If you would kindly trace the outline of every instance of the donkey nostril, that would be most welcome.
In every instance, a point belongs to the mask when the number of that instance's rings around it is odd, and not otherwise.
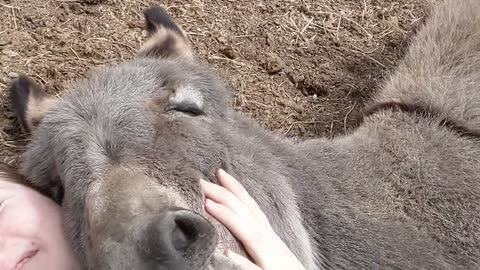
[[[183,252],[189,247],[191,243],[195,242],[198,235],[198,232],[193,221],[187,218],[180,216],[176,216],[174,219],[176,225],[173,230],[172,237],[172,241],[174,246],[176,250]]]
[[[180,252],[184,252],[188,250],[192,251],[201,248],[205,248],[211,241],[204,238],[210,238],[214,239],[216,236],[214,228],[205,218],[191,211],[182,209],[174,212],[174,225],[172,237],[172,243],[176,250]]]
[[[141,254],[148,260],[153,260],[155,264],[159,263],[163,266],[177,265],[171,269],[183,269],[176,266],[188,264],[206,263],[216,247],[217,241],[217,236],[216,231],[212,224],[204,217],[190,210],[176,208],[162,213],[151,220],[142,235],[137,247]]]

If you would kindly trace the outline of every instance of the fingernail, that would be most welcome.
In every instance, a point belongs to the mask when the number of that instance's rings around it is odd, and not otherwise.
[[[229,249],[226,249],[224,255],[229,258],[233,260],[237,261],[238,257],[240,257],[240,255],[236,253]]]
[[[221,176],[226,176],[227,174],[224,170],[220,168],[219,170],[218,168],[218,174]]]
[[[200,185],[204,187],[209,187],[207,186],[214,184],[206,180],[200,179]]]
[[[213,201],[207,198],[205,201],[205,207],[212,207],[213,205]]]

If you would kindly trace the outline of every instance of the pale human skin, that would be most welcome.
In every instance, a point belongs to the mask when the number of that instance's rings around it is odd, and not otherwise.
[[[237,180],[222,170],[218,170],[216,175],[220,186],[203,180],[199,180],[206,197],[205,207],[206,211],[229,229],[235,237],[239,239],[254,262],[254,263],[243,257],[231,251],[227,250],[225,254],[241,266],[245,270],[277,270],[281,269],[298,270],[304,270],[304,267],[297,258],[273,230],[268,220],[255,201]]]
[[[38,270],[42,269],[57,270],[75,270],[79,269],[78,265],[68,241],[63,230],[62,212],[59,206],[51,200],[32,189],[21,184],[16,183],[4,177],[0,173],[0,270]]]
[[[0,173],[0,270],[36,270],[40,269],[61,270],[76,270],[80,269],[71,247],[64,233],[61,208],[56,203],[32,189],[15,181]],[[208,213],[221,222],[241,241],[254,263],[232,251],[226,250],[225,254],[245,270],[271,270],[276,269],[303,270],[305,269],[294,255],[275,233],[272,229],[265,215],[254,200],[237,180],[220,169],[217,173],[218,185],[201,180],[201,185],[206,197],[205,207]]]

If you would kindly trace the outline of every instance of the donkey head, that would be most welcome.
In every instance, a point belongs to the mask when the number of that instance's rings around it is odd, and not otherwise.
[[[181,28],[158,6],[144,11],[150,37],[133,60],[98,72],[89,79],[79,83],[60,98],[49,97],[42,88],[26,77],[21,77],[12,84],[11,91],[12,104],[23,127],[32,132],[32,138],[23,157],[21,171],[35,187],[63,204],[69,236],[86,269],[234,269],[233,264],[219,253],[217,230],[223,228],[211,224],[203,210],[203,196],[198,182],[199,178],[214,180],[213,174],[217,168],[228,169],[228,147],[224,144],[225,131],[231,123],[230,97],[222,82],[194,59],[190,44]],[[234,248],[240,247],[229,233],[223,233],[220,240]]]

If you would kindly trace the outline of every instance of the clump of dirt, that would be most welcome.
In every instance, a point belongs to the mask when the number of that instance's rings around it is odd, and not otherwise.
[[[273,75],[278,73],[284,69],[285,68],[285,64],[281,58],[274,54],[272,54],[268,56],[268,58],[264,64],[265,69],[269,75]]]
[[[338,0],[271,0],[219,1],[215,0],[193,1],[167,0],[161,3],[187,32],[200,59],[209,63],[229,82],[235,94],[234,107],[254,118],[265,127],[285,135],[303,137],[334,136],[348,132],[355,124],[353,116],[377,90],[381,82],[401,56],[401,47],[406,36],[413,31],[426,12],[427,0],[366,0],[360,1]],[[3,0],[0,5],[0,157],[6,162],[15,162],[22,151],[27,137],[19,132],[6,100],[6,89],[10,80],[20,74],[26,74],[34,78],[51,93],[61,94],[68,85],[83,77],[99,66],[116,64],[132,57],[146,37],[143,27],[142,10],[158,1],[79,0],[75,1]]]

